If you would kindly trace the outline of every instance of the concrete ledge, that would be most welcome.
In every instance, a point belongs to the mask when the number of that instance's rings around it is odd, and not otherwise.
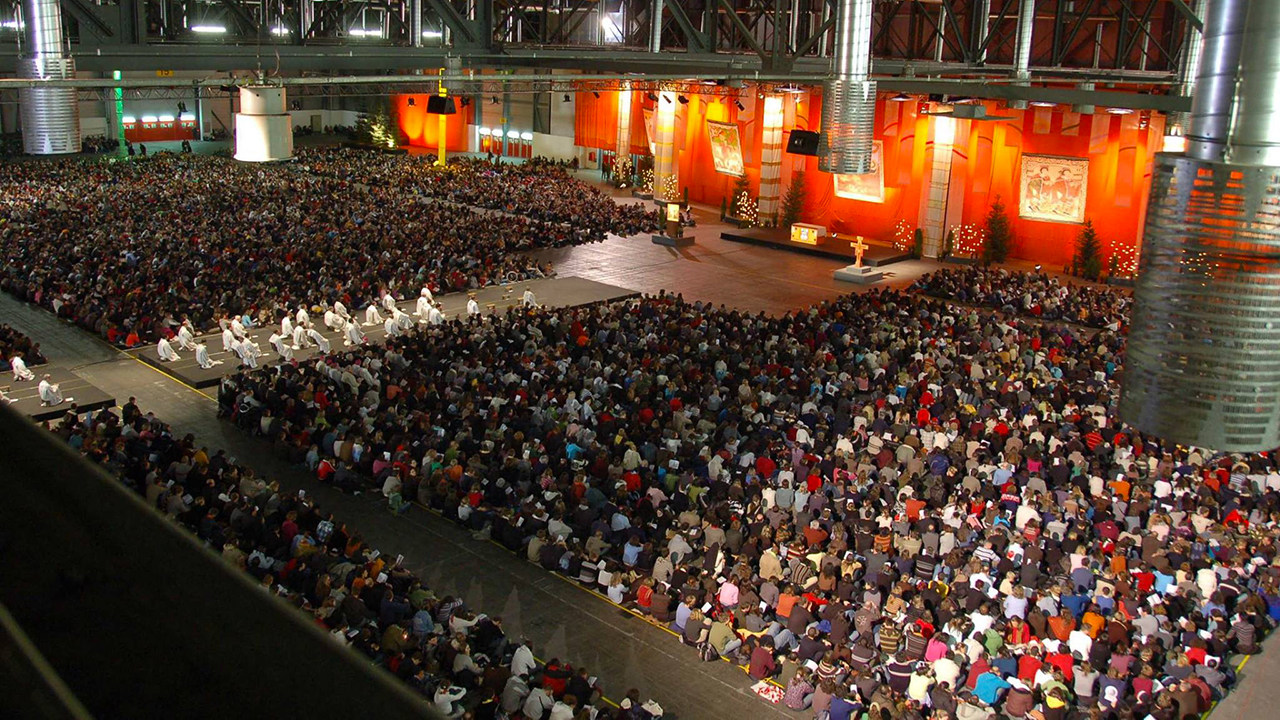
[[[651,236],[653,244],[674,247],[685,247],[694,245],[694,238],[691,236],[683,236],[679,238],[673,238],[665,235],[655,234]]]
[[[884,276],[883,272],[866,266],[860,267],[852,265],[834,271],[834,280],[866,285],[866,284],[872,284],[881,280]]]

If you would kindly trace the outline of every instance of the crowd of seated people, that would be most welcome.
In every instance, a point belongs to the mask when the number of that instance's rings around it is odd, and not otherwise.
[[[35,342],[29,337],[6,323],[0,326],[0,372],[7,372],[12,369],[11,360],[15,355],[21,357],[26,366],[43,364],[47,362],[41,351],[40,344]]]
[[[480,720],[507,718],[573,720],[616,717],[620,720],[650,720],[636,701],[634,713],[616,712],[600,704],[600,688],[589,682],[587,670],[553,658],[544,663],[535,660],[532,642],[506,636],[501,618],[477,614],[459,597],[436,594],[405,568],[399,558],[389,558],[370,547],[358,533],[299,492],[288,492],[218,451],[199,445],[192,435],[179,436],[151,413],[142,413],[132,397],[118,412],[107,410],[81,415],[71,412],[49,429],[91,461],[103,467],[154,508],[196,535],[213,552],[328,630],[336,643],[349,647],[401,679],[447,717]]]
[[[223,412],[342,489],[380,488],[396,507],[414,499],[500,542],[516,554],[586,585],[672,629],[706,658],[723,656],[781,684],[786,706],[836,720],[869,710],[897,718],[1196,717],[1233,685],[1233,657],[1254,652],[1280,616],[1278,533],[1280,477],[1275,454],[1223,455],[1165,442],[1125,427],[1113,414],[1124,336],[1103,328],[1086,340],[1068,325],[1008,317],[911,292],[875,290],[774,317],[728,310],[663,295],[587,308],[521,310],[416,330],[387,344],[229,377],[219,390]]]
[[[424,156],[365,153],[348,149],[324,148],[299,152],[299,158],[306,170],[323,175],[364,183],[393,187],[403,191],[486,209],[498,210],[549,223],[566,223],[594,240],[603,240],[607,232],[624,236],[653,231],[659,228],[659,213],[650,206],[631,203],[617,203],[606,193],[585,182],[572,178],[565,164],[539,158],[523,163],[494,163],[479,159],[451,158],[443,169]]]
[[[120,345],[148,344],[176,331],[185,316],[199,333],[214,329],[216,319],[229,313],[275,323],[284,308],[345,298],[348,309],[358,310],[390,288],[403,297],[426,285],[441,293],[543,275],[543,268],[519,251],[583,242],[587,234],[563,224],[507,216],[495,221],[493,216],[393,189],[327,178],[277,166],[250,166],[227,159],[165,153],[134,161],[16,163],[0,167],[0,205],[7,220],[0,229],[0,289],[43,307]]]
[[[944,268],[925,275],[914,283],[914,288],[933,296],[996,309],[1006,313],[1066,322],[1094,328],[1107,328],[1116,332],[1126,325],[1132,298],[1129,293],[1105,287],[1060,281],[1055,277],[1039,272],[1012,271],[1000,268],[967,267],[963,268]]]

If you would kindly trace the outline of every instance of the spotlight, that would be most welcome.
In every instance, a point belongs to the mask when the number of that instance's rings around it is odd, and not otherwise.
[[[601,97],[600,96],[599,92],[595,91],[592,92],[594,98],[598,99]]]
[[[888,98],[890,101],[897,102],[908,102],[913,100],[913,97],[903,92],[900,92],[895,95]]]
[[[671,102],[670,98],[671,97],[663,95],[665,96],[662,96],[662,100],[669,103]]]
[[[677,97],[677,100],[682,104],[688,104],[689,100],[684,96],[682,95]]]
[[[461,99],[461,103],[462,107],[468,107],[470,104],[470,98],[464,97]]]
[[[499,102],[498,98],[494,95],[491,99],[491,104],[497,105]]]
[[[646,99],[652,102],[658,102],[658,98],[655,94],[651,93],[646,93]]]
[[[409,97],[407,101],[408,106],[412,107],[416,106],[415,98],[411,97]]]
[[[570,102],[570,97],[567,93],[563,95],[563,102],[567,103]]]
[[[736,106],[739,111],[745,111],[745,106],[738,100],[736,100],[735,103]]]
[[[1039,273],[1042,269],[1042,265],[1037,263],[1034,267],[1035,272]]]

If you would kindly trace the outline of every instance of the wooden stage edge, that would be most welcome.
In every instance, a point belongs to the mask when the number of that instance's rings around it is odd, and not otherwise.
[[[748,243],[811,255],[852,262],[855,258],[852,250],[847,248],[847,243],[837,244],[833,242],[826,247],[806,245],[790,241],[789,231],[775,228],[750,228],[746,229],[722,231],[720,238],[727,240]],[[881,267],[905,260],[910,259],[910,254],[890,246],[876,243],[868,243],[863,259],[864,266]],[[846,248],[842,250],[828,249],[834,247]]]

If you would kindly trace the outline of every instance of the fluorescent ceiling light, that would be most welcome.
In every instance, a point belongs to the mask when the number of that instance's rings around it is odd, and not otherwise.
[[[287,35],[291,34],[291,29],[281,26],[276,26],[271,29],[272,34],[280,36]]]
[[[159,122],[173,122],[176,118],[172,115],[161,115],[158,119]]]
[[[510,139],[518,139],[520,134],[518,131],[512,130],[507,131],[507,137]]]
[[[437,39],[443,37],[443,33],[440,31],[431,30],[423,31],[422,36],[425,38]]]
[[[1127,108],[1113,107],[1106,110],[1111,114],[1122,115],[1126,115],[1134,113],[1131,108]]]
[[[121,120],[123,124],[133,124],[137,122],[136,118],[132,116],[122,116]]]
[[[381,37],[382,33],[381,29],[353,28],[349,30],[349,35],[359,37]]]
[[[17,30],[22,28],[23,24],[16,20],[11,20],[0,23],[0,27]]]
[[[479,127],[478,130],[479,135],[484,136],[488,136],[492,134],[492,131],[487,127]]]
[[[1030,101],[1029,104],[1030,106],[1039,107],[1056,107],[1057,103],[1046,101]]]
[[[179,120],[184,121],[193,121],[196,119],[194,114],[188,113],[184,113],[179,116]]]
[[[190,27],[191,31],[196,33],[213,34],[222,34],[227,32],[227,28],[225,26],[215,25],[194,25]]]
[[[158,121],[157,117],[153,115],[149,115],[145,116],[142,116],[141,121],[144,123],[154,123]]]
[[[532,133],[526,132],[520,134],[520,138],[525,141],[532,141],[533,137]]]

